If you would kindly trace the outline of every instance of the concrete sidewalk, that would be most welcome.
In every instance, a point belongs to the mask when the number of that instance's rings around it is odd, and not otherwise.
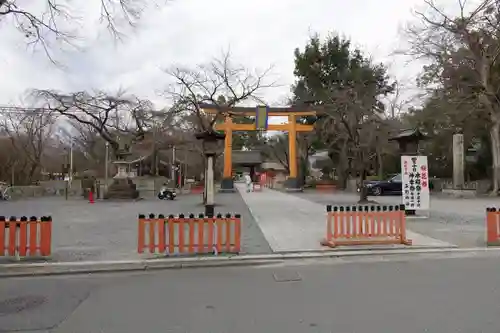
[[[247,193],[246,188],[244,184],[235,184],[242,197],[271,247],[274,252],[328,250],[320,245],[320,241],[325,237],[326,227],[326,213],[325,206],[293,195],[264,188],[262,192],[253,192]],[[414,246],[425,247],[454,247],[456,245],[407,230],[407,237],[412,240]]]

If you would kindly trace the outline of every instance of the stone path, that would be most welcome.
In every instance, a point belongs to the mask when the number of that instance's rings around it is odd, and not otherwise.
[[[238,183],[236,186],[241,195],[272,249],[275,252],[298,251],[327,250],[327,248],[321,246],[320,242],[325,236],[326,225],[325,214],[325,206],[299,197],[298,196],[277,191],[265,189],[261,192],[253,192],[247,193],[244,184]],[[436,239],[408,230],[407,237],[413,241],[414,246],[445,247],[455,246],[453,244]]]

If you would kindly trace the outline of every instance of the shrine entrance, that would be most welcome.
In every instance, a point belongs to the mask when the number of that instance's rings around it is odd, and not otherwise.
[[[224,166],[223,179],[221,185],[221,190],[226,191],[234,191],[234,185],[232,175],[232,136],[233,132],[242,131],[277,131],[288,132],[289,142],[289,168],[290,172],[285,184],[285,188],[290,191],[299,191],[303,189],[299,186],[297,167],[297,149],[296,142],[297,132],[310,132],[314,130],[314,125],[297,124],[298,118],[305,116],[315,116],[317,111],[307,110],[297,107],[289,107],[285,108],[264,106],[250,107],[229,107],[217,109],[215,105],[208,104],[199,105],[205,113],[215,116],[219,110],[224,116],[224,122],[215,125],[216,131],[224,131],[225,135],[224,158]],[[232,122],[235,117],[255,117],[254,123],[250,124],[239,124]],[[269,124],[269,117],[287,117],[289,122],[281,124]]]

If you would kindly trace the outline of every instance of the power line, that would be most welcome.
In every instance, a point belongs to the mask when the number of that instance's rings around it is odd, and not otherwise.
[[[1,106],[0,104],[0,112],[13,113],[28,113],[26,112],[35,113],[39,113],[52,111],[54,111],[47,108],[40,108],[26,107],[6,106]]]
[[[58,111],[53,109],[42,107],[27,107],[5,106],[0,106],[0,115],[3,113],[10,113],[17,114],[28,113],[33,114],[54,113],[58,113],[64,115]],[[77,114],[90,115],[95,112],[77,110],[69,111],[71,110],[64,110],[64,113],[69,114]],[[106,113],[106,111],[95,111],[96,114],[102,113]]]
[[[0,115],[3,114],[35,114],[60,113],[56,110],[50,109],[49,108],[37,107],[39,108],[31,107],[25,107],[5,106],[0,106]],[[90,113],[76,110],[74,111],[65,111],[65,113],[78,114],[85,114],[90,115],[88,114]]]

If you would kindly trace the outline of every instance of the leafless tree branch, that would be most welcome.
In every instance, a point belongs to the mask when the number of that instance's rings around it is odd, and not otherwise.
[[[150,113],[152,109],[152,103],[146,100],[141,100],[133,96],[126,96],[120,91],[115,97],[100,91],[90,95],[88,92],[79,92],[68,94],[50,90],[34,90],[33,95],[46,102],[45,109],[58,113],[70,120],[81,124],[95,130],[103,139],[109,143],[115,154],[125,147],[120,147],[120,140],[130,140],[127,147],[142,140],[150,125]]]
[[[264,89],[275,87],[275,82],[265,82],[271,71],[271,67],[261,72],[250,71],[242,66],[234,65],[230,59],[230,55],[227,51],[220,59],[215,59],[210,63],[196,67],[195,69],[176,67],[166,70],[167,74],[173,78],[174,82],[165,90],[165,96],[173,100],[175,107],[179,112],[195,114],[197,118],[200,131],[212,131],[215,124],[223,114],[222,110],[213,117],[208,117],[199,106],[205,103],[212,104],[217,109],[223,107],[231,107],[248,100],[261,101],[259,95]]]
[[[82,18],[78,17],[71,8],[71,0],[43,0],[43,2],[36,2],[37,6],[45,6],[40,10],[36,10],[28,6],[19,0],[0,0],[0,19],[5,18],[11,18],[14,25],[25,37],[30,45],[35,47],[40,45],[48,57],[53,63],[57,64],[57,61],[53,58],[51,50],[52,44],[56,42],[65,44],[76,47],[75,41],[80,39],[77,32]],[[100,1],[101,12],[100,21],[106,25],[108,30],[115,38],[120,39],[123,35],[119,29],[124,23],[134,27],[143,14],[146,7],[151,4],[156,5],[160,2],[166,3],[169,0],[92,0],[95,1]]]

